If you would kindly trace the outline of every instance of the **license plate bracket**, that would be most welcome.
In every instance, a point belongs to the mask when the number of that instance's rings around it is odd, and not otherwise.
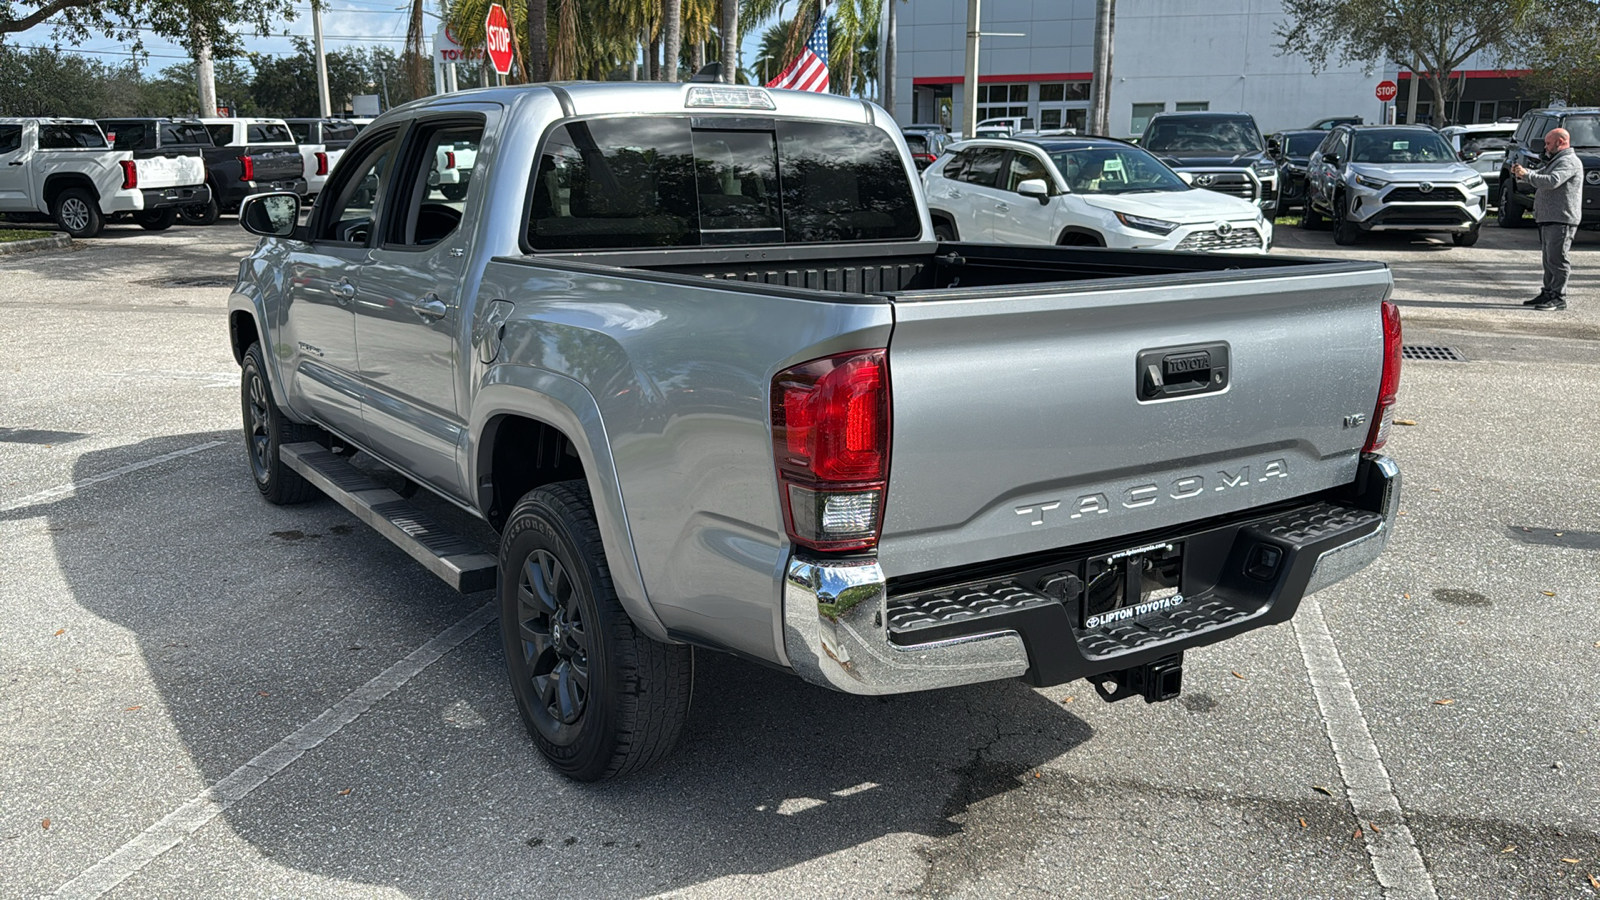
[[[1174,541],[1141,546],[1089,559],[1084,562],[1083,591],[1080,607],[1079,626],[1086,629],[1133,621],[1180,606],[1186,601],[1182,589],[1184,541]]]

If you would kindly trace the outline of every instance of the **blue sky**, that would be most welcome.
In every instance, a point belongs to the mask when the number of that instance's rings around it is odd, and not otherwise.
[[[396,51],[402,49],[406,32],[409,4],[394,0],[330,0],[323,12],[324,44],[329,51],[350,44],[392,47]],[[243,43],[248,51],[280,55],[294,52],[289,35],[311,37],[310,3],[296,3],[296,19],[277,23],[273,36],[260,37],[246,36]],[[145,43],[149,71],[155,72],[188,59],[181,47],[152,36]],[[63,50],[76,51],[110,63],[127,58],[131,50],[128,43],[94,38],[77,47],[63,46]],[[40,26],[7,38],[7,43],[17,46],[49,46],[54,44],[49,26]],[[749,65],[758,52],[759,33],[744,35],[745,62]],[[429,1],[428,29],[430,37],[438,22],[434,13],[439,4]]]

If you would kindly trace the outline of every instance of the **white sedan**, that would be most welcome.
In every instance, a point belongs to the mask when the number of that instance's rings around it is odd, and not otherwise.
[[[1131,144],[1107,138],[1042,138],[1032,139],[984,139],[958,143],[922,174],[924,189],[939,239],[1026,244],[1086,245],[1119,248],[1264,253],[1271,248],[1273,227],[1254,204],[1242,199],[1194,187],[1151,154]]]

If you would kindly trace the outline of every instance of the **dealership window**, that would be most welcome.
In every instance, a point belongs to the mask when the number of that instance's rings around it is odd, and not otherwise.
[[[1039,94],[1040,103],[1075,101],[1089,101],[1089,82],[1085,81],[1062,83],[1044,83],[1040,85]]]
[[[983,85],[978,86],[978,102],[977,117],[979,122],[994,118],[1017,118],[1030,116],[1029,105],[1029,84],[997,84]]]
[[[1165,111],[1165,102],[1160,103],[1136,103],[1132,105],[1132,115],[1130,125],[1130,132],[1135,135],[1142,135],[1150,119],[1154,116]]]
[[[1209,111],[1209,101],[1197,101],[1195,102],[1177,102],[1175,105],[1175,112],[1204,112]]]

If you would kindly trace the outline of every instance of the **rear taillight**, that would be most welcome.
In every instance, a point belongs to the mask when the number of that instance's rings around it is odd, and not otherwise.
[[[930,164],[936,160],[936,157],[932,154],[913,154],[913,159],[920,161],[925,162]]]
[[[316,170],[315,174],[318,176],[326,176],[328,173],[328,157],[326,152],[315,152],[316,166]]]
[[[129,190],[136,189],[138,185],[138,179],[136,163],[131,160],[124,160],[120,162],[124,175],[122,190]]]
[[[240,180],[247,182],[254,180],[254,165],[252,156],[240,156],[238,158],[242,166]]]
[[[446,152],[445,168],[450,169],[456,168],[456,154],[450,150]]]
[[[778,373],[773,379],[771,401],[774,451],[787,530],[792,542],[817,550],[860,550],[875,547],[880,533],[886,494],[891,422],[886,350],[872,349],[849,352],[808,362]]]
[[[1362,452],[1374,452],[1385,445],[1390,430],[1400,379],[1402,355],[1402,329],[1400,313],[1397,305],[1389,301],[1383,301],[1381,308],[1384,345],[1383,365],[1378,400],[1365,446]]]

